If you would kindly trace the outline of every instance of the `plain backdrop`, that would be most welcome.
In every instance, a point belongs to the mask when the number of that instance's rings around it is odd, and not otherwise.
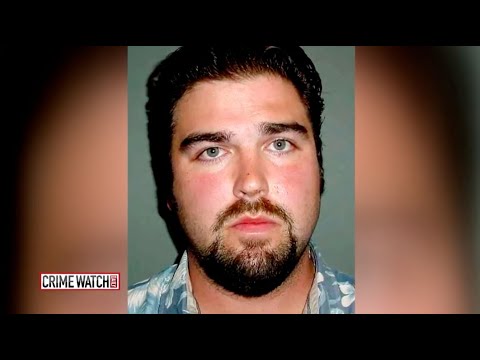
[[[322,130],[324,164],[326,187],[323,195],[319,220],[311,240],[317,245],[328,265],[354,276],[354,47],[331,47],[305,46],[304,49],[311,58],[322,79],[325,104],[324,119]],[[150,166],[147,132],[147,120],[145,111],[147,78],[157,64],[178,46],[131,46],[128,50],[128,203],[128,283],[132,284],[147,278],[173,264],[178,255],[164,223],[156,209],[156,199],[153,175]]]

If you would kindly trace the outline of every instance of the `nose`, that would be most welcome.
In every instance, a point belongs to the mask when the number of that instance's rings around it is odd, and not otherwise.
[[[233,190],[234,194],[238,198],[253,202],[259,199],[259,198],[267,196],[268,192],[269,191],[265,165],[259,155],[251,154],[240,157],[239,164]]]

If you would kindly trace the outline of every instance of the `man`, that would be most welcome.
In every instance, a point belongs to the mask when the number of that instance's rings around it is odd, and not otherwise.
[[[313,64],[300,47],[255,46],[251,47],[183,47],[172,53],[155,68],[148,81],[148,97],[147,108],[151,162],[157,189],[158,210],[178,239],[185,240],[186,249],[179,263],[144,281],[133,285],[129,292],[128,308],[131,313],[354,313],[354,279],[327,266],[310,240],[319,215],[321,195],[324,189],[322,146],[320,135],[323,104],[321,80]]]

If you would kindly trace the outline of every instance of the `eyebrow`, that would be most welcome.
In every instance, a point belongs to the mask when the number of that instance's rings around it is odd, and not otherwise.
[[[219,131],[220,132],[204,133],[193,133],[187,136],[180,144],[180,150],[185,151],[197,143],[203,142],[222,143],[229,142],[231,138],[235,135],[233,132]],[[258,130],[261,135],[273,135],[288,132],[295,132],[305,136],[307,135],[308,131],[305,127],[295,122],[293,123],[277,123],[263,122],[258,125]]]
[[[191,147],[196,143],[203,142],[211,142],[215,143],[228,142],[234,134],[230,132],[220,131],[221,132],[205,133],[194,133],[189,135],[181,142],[180,147],[180,151],[184,151]]]
[[[305,127],[301,125],[296,122],[290,123],[276,123],[264,122],[259,125],[259,130],[261,134],[266,135],[272,135],[281,133],[285,132],[289,132],[293,131],[305,136],[307,135],[308,131]]]

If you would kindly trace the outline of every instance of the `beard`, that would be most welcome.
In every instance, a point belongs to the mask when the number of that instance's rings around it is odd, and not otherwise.
[[[215,283],[224,289],[237,295],[245,297],[258,297],[268,294],[280,286],[289,276],[295,268],[308,243],[298,249],[299,243],[293,232],[293,221],[286,211],[280,206],[276,205],[265,199],[261,199],[253,203],[240,200],[219,214],[211,230],[214,235],[214,241],[207,247],[203,247],[190,240],[189,249],[206,275]],[[226,221],[246,213],[254,215],[260,213],[281,219],[286,228],[282,233],[279,245],[272,249],[268,246],[272,239],[255,237],[250,239],[246,234],[241,239],[243,247],[240,251],[229,248],[226,244],[223,231]]]

